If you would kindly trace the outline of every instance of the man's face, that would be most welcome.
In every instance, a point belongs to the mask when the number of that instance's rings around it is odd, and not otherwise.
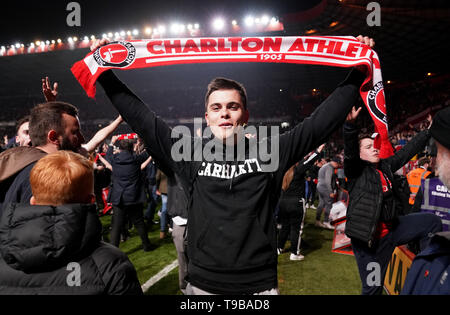
[[[62,116],[62,120],[64,124],[64,134],[59,136],[60,138],[60,145],[59,150],[68,150],[72,151],[77,152],[85,141],[80,129],[80,125],[78,117],[76,117],[63,113]]]
[[[16,137],[16,143],[20,144],[18,145],[21,146],[30,146],[31,144],[31,140],[29,134],[29,122],[24,122],[19,128]]]
[[[207,109],[205,116],[207,123],[215,137],[224,141],[235,134],[242,125],[248,121],[249,115],[248,111],[243,106],[240,94],[237,90],[218,90],[211,93],[208,99]]]
[[[450,150],[443,146],[435,140],[437,147],[436,168],[437,171],[440,179],[446,186],[446,187],[450,189]]]
[[[367,161],[371,163],[377,163],[380,161],[379,154],[379,150],[375,148],[374,147],[374,140],[369,138],[365,138],[361,140],[360,145],[360,158],[365,161]]]

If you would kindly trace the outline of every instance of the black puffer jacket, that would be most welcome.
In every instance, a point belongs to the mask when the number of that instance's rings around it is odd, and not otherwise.
[[[405,146],[393,156],[385,159],[381,159],[377,166],[360,159],[359,154],[359,150],[358,131],[354,125],[347,123],[344,126],[344,149],[345,153],[344,164],[345,175],[348,179],[349,195],[349,203],[347,211],[347,219],[345,232],[348,237],[365,242],[370,247],[372,246],[378,222],[382,220],[387,222],[395,220],[401,212],[402,203],[399,197],[399,189],[393,174],[405,164],[425,146],[430,137],[427,129],[417,135]],[[393,196],[387,200],[383,200],[381,181],[377,168],[385,174],[391,182],[393,187]],[[384,201],[387,211],[381,209]]]
[[[80,294],[84,295],[101,294],[143,294],[135,270],[125,254],[118,249],[101,241],[101,225],[94,205],[71,204],[56,207],[48,206],[35,206],[10,204],[4,211],[0,226],[0,294]]]

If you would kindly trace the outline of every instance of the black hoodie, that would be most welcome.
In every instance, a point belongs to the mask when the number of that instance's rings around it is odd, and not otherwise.
[[[101,225],[97,215],[95,205],[70,204],[56,207],[50,206],[35,206],[10,204],[4,210],[0,226],[0,294],[80,294],[84,295],[103,294],[142,294],[135,270],[125,254],[115,247],[100,241],[101,237]]]
[[[312,115],[290,131],[276,138],[266,138],[257,143],[246,139],[245,152],[236,160],[227,162],[218,160],[208,161],[204,158],[200,161],[175,161],[171,156],[173,145],[179,140],[171,137],[172,130],[164,121],[160,119],[110,71],[105,71],[98,80],[115,107],[133,130],[143,138],[151,156],[165,167],[174,171],[184,180],[191,183],[191,199],[188,216],[188,281],[201,289],[217,294],[250,294],[278,287],[277,278],[276,226],[272,215],[278,199],[283,177],[287,169],[325,141],[344,121],[348,112],[355,103],[359,95],[359,88],[363,81],[363,75],[357,71],[352,71],[348,77],[322,104]],[[279,140],[278,168],[274,171],[264,172],[265,164],[260,156],[254,158],[250,153],[255,146],[266,142],[268,149],[274,140]],[[209,139],[190,138],[193,156],[210,144]]]

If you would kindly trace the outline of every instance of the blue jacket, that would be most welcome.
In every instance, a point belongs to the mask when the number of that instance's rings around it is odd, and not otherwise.
[[[444,232],[436,233],[430,241],[430,245],[416,256],[407,275],[404,286],[401,292],[402,295],[406,295],[410,294],[417,295],[450,295],[450,231]]]

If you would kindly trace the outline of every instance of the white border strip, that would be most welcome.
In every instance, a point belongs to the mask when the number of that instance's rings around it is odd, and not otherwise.
[[[145,282],[141,287],[141,288],[144,293],[152,286],[166,276],[170,272],[177,267],[178,267],[178,261],[176,258],[173,262],[165,267],[158,273]]]

